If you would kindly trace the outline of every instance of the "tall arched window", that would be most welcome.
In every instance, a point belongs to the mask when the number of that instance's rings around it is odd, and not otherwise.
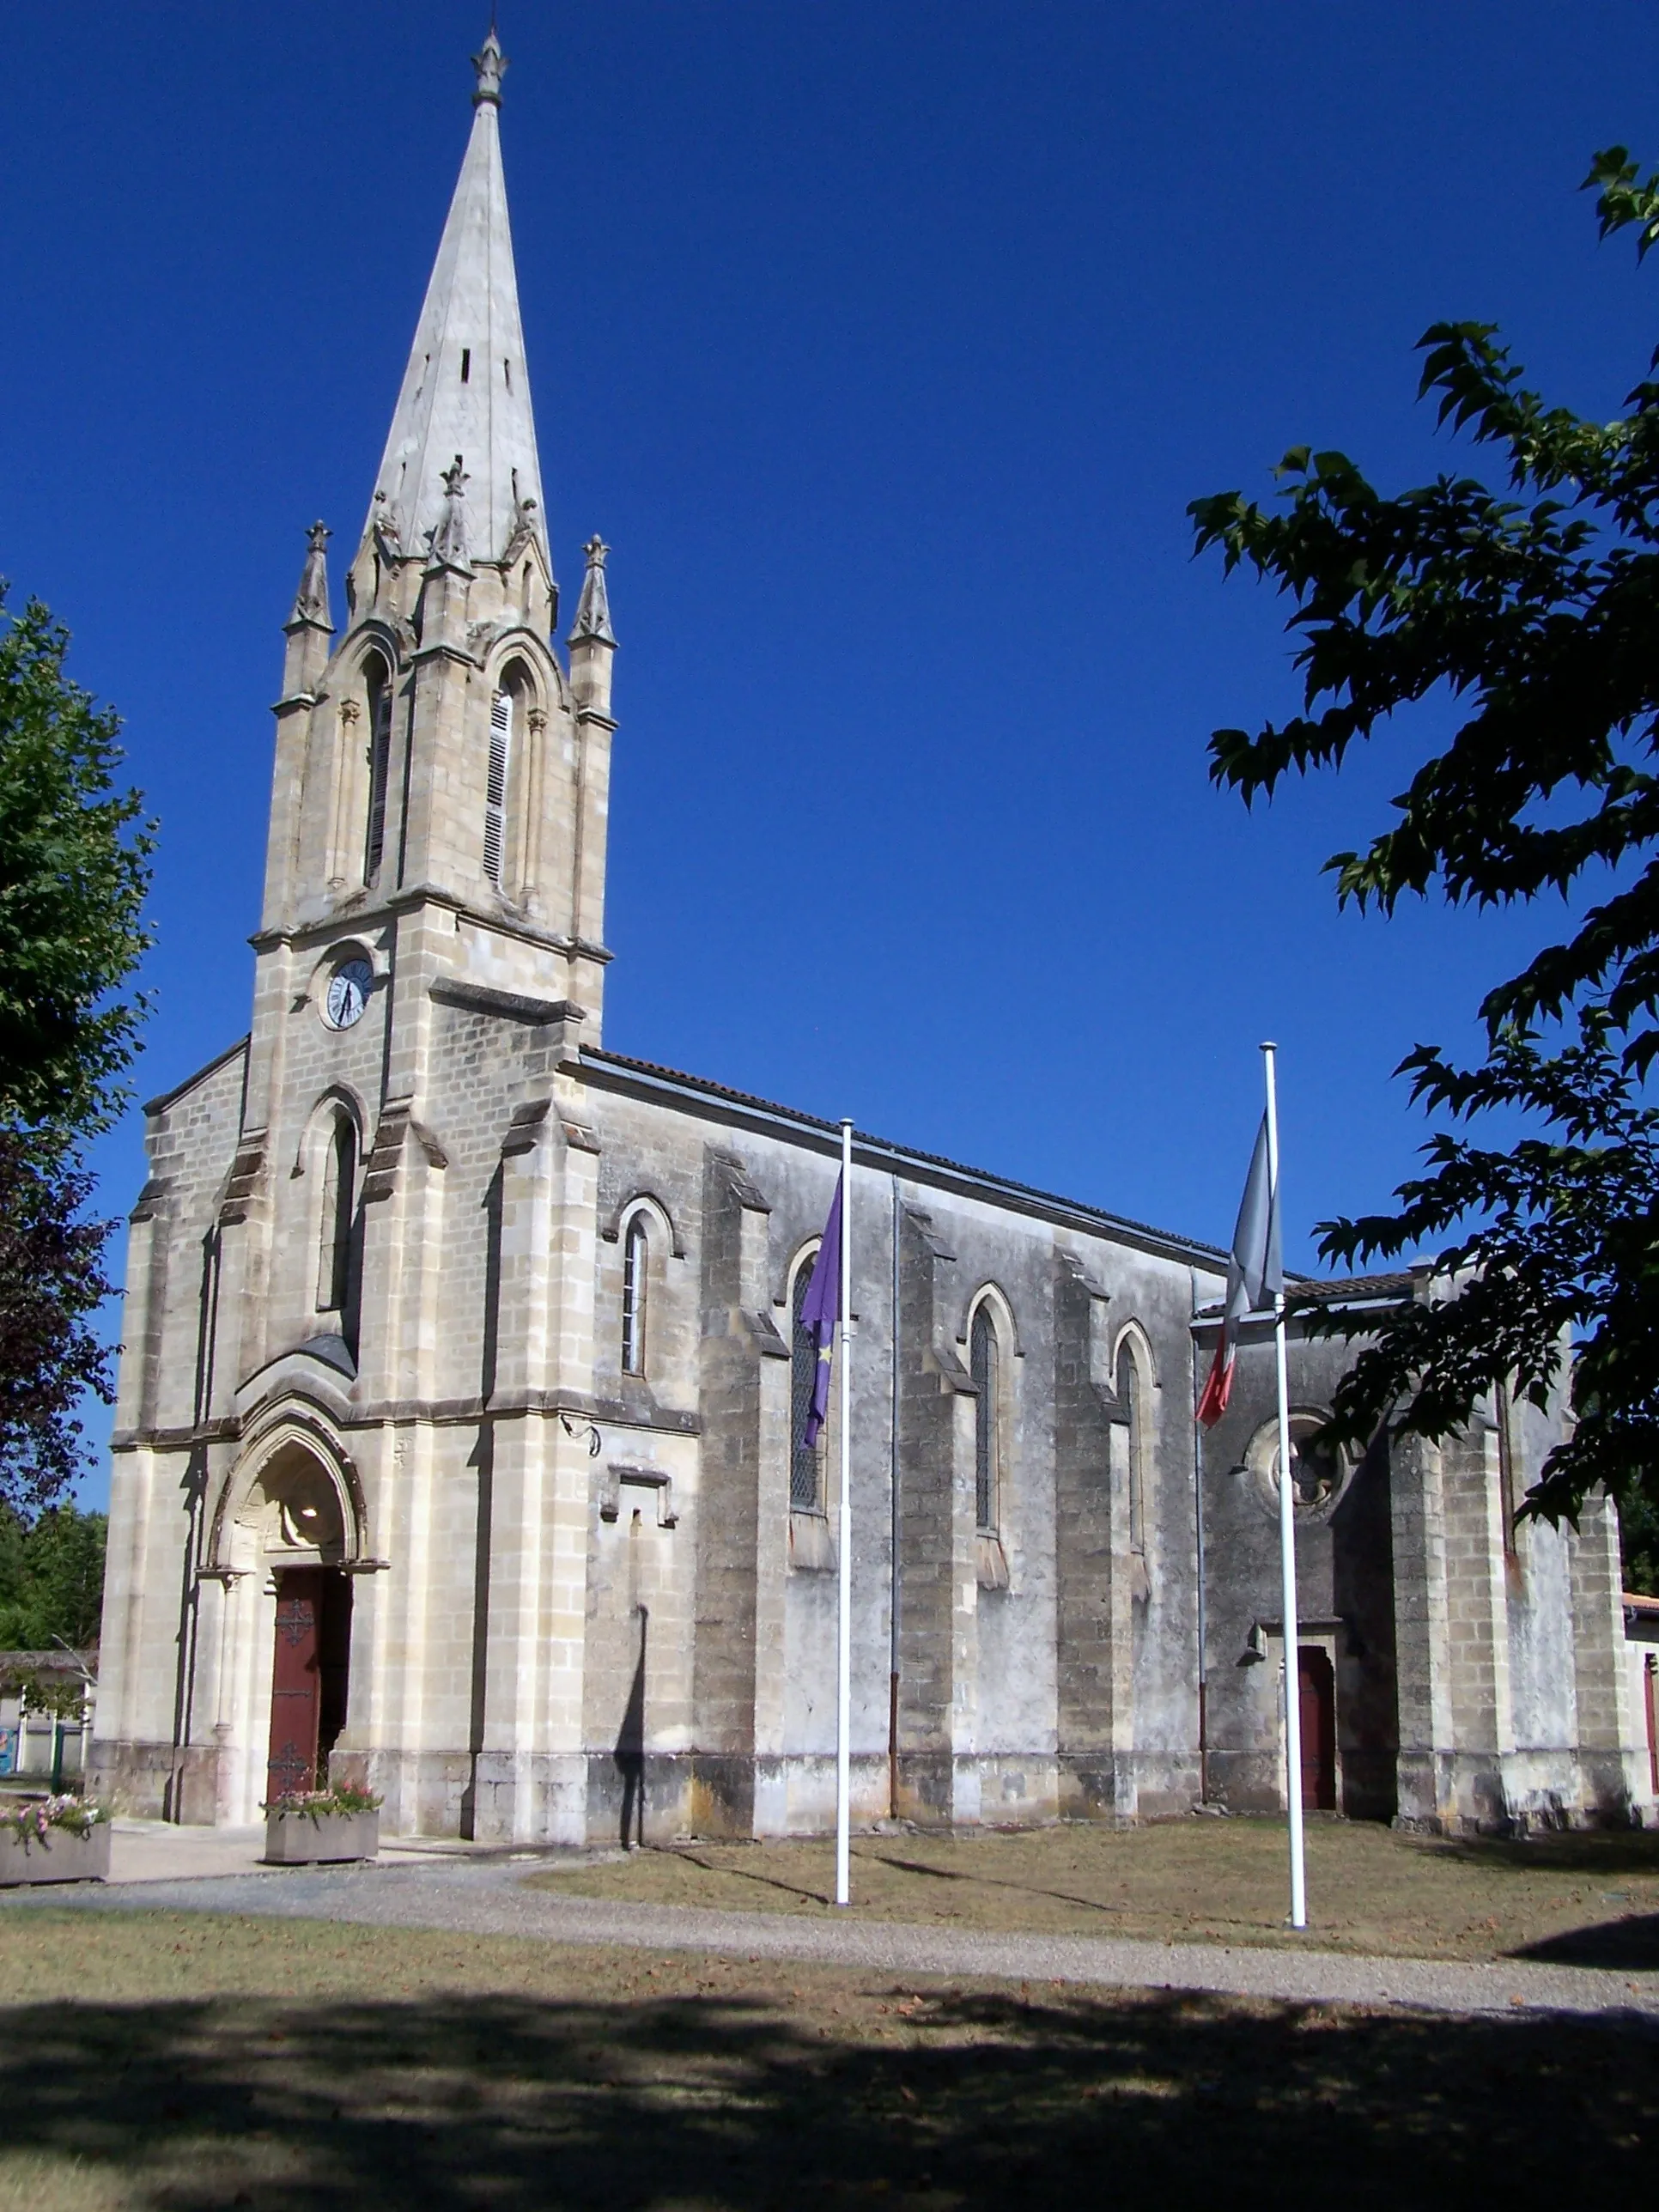
[[[1127,1452],[1131,1550],[1142,1553],[1145,1547],[1145,1413],[1141,1369],[1132,1344],[1127,1337],[1119,1344],[1115,1388],[1120,1402],[1127,1413]]]
[[[790,1510],[816,1513],[823,1510],[823,1448],[822,1436],[817,1444],[809,1445],[804,1442],[804,1430],[811,1408],[819,1358],[817,1341],[802,1326],[801,1313],[816,1261],[816,1254],[809,1253],[798,1262],[791,1298],[792,1328],[792,1366],[790,1450]]]
[[[328,1135],[323,1162],[324,1178],[316,1303],[318,1310],[341,1316],[343,1333],[346,1333],[346,1319],[354,1308],[354,1262],[356,1236],[356,1137],[353,1123],[344,1112],[337,1112]]]
[[[508,779],[514,720],[514,702],[512,692],[503,690],[493,694],[492,702],[484,824],[483,853],[484,871],[490,883],[499,890],[501,884]]]
[[[392,715],[392,689],[389,669],[378,655],[370,654],[363,664],[368,715],[368,800],[364,856],[364,882],[368,887],[377,884],[384,854]]]
[[[622,1319],[622,1368],[624,1374],[642,1376],[646,1371],[647,1316],[649,1251],[648,1234],[643,1216],[636,1213],[629,1223],[624,1238]]]
[[[977,1527],[981,1533],[993,1534],[997,1528],[1001,1471],[1001,1350],[995,1323],[988,1303],[981,1303],[974,1314],[970,1333],[970,1373],[977,1392],[975,1405],[975,1504]]]

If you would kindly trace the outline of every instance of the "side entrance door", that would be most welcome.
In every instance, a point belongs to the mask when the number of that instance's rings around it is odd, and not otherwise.
[[[1302,1802],[1304,1809],[1336,1810],[1335,1708],[1334,1674],[1330,1656],[1321,1645],[1298,1647],[1298,1684],[1302,1769],[1301,1777]]]
[[[330,1568],[287,1568],[277,1571],[276,1621],[266,1794],[269,1800],[312,1786],[343,1726],[346,1716],[351,1593],[348,1577]]]

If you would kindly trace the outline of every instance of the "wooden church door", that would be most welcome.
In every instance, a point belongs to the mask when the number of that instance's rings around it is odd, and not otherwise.
[[[278,1569],[267,1779],[267,1799],[311,1787],[345,1722],[351,1595],[349,1580],[337,1571],[321,1568]]]
[[[1301,1743],[1301,1788],[1304,1809],[1336,1810],[1334,1681],[1330,1656],[1322,1646],[1299,1646],[1297,1668]]]

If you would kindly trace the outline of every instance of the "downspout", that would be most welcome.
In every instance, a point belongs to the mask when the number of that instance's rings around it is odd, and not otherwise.
[[[1189,1327],[1192,1366],[1196,1580],[1198,1718],[1200,1804],[1210,1802],[1207,1761],[1206,1579],[1203,1495],[1203,1448],[1197,1417],[1200,1392],[1200,1351],[1195,1328]],[[1192,1313],[1195,1322],[1197,1315],[1196,1270],[1189,1270]]]
[[[900,1203],[896,1173],[890,1176],[891,1196],[890,1369],[890,1623],[889,1818],[897,1820],[899,1800],[898,1754],[901,1582],[900,1576],[899,1373]]]

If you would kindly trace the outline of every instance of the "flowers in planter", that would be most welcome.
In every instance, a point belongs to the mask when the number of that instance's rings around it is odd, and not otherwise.
[[[314,1821],[332,1815],[349,1816],[378,1811],[384,1802],[380,1795],[345,1784],[329,1784],[307,1790],[289,1791],[265,1802],[261,1808],[269,1814],[306,1816]]]
[[[95,1827],[111,1818],[108,1808],[95,1802],[67,1793],[0,1808],[0,1836],[12,1836],[27,1844],[34,1841],[46,1841],[54,1829],[77,1837],[88,1836]]]

